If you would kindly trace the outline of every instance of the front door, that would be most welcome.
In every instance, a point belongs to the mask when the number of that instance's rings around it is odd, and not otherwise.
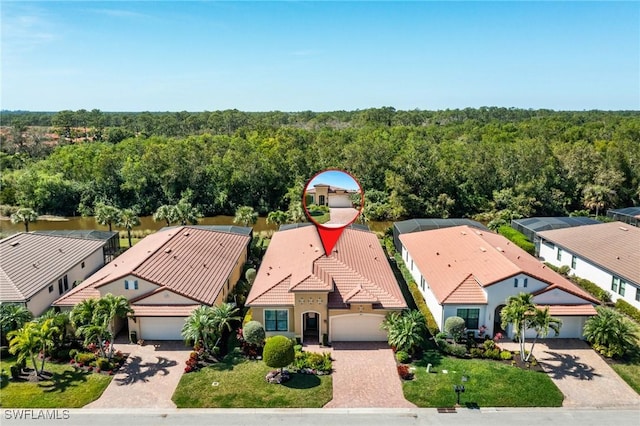
[[[303,334],[304,339],[306,342],[319,340],[319,324],[318,326],[319,318],[319,314],[312,312],[308,312],[303,315],[303,323],[304,327]]]
[[[504,335],[506,331],[502,329],[501,321],[502,323],[501,314],[502,309],[506,306],[503,304],[497,307],[494,312],[494,324],[493,331],[494,337],[497,333],[501,333]]]

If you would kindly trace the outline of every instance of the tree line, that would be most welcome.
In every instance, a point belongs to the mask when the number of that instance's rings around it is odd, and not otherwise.
[[[232,214],[241,206],[251,206],[262,215],[275,211],[289,211],[296,200],[300,200],[304,182],[319,170],[333,167],[347,170],[359,180],[365,191],[365,216],[370,220],[395,220],[410,217],[477,217],[487,220],[506,220],[522,216],[581,214],[640,203],[640,113],[633,111],[607,112],[601,111],[569,112],[492,108],[437,111],[400,111],[389,107],[347,112],[247,113],[234,110],[193,113],[105,113],[95,110],[86,114],[102,121],[65,121],[76,112],[40,113],[3,112],[3,124],[9,124],[9,131],[4,132],[0,164],[3,170],[0,204],[28,207],[42,213],[67,215],[92,214],[99,203],[129,208],[144,215],[155,213],[160,206],[178,204],[186,192],[193,206],[204,215]],[[39,114],[49,114],[53,133],[59,137],[42,152],[30,152],[28,140],[39,124],[29,120]],[[112,132],[123,132],[121,140],[108,140]],[[23,127],[16,129],[16,119]]]

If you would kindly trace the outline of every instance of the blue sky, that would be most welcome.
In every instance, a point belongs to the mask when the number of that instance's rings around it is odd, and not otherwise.
[[[360,186],[353,177],[346,172],[338,170],[327,170],[321,172],[312,178],[308,183],[307,188],[312,188],[316,184],[322,183],[341,188],[348,189],[359,190]]]
[[[640,2],[204,2],[180,1],[43,2],[1,0],[1,109],[49,110],[98,108],[104,111],[197,111],[233,108],[248,111],[350,110],[391,105],[397,109],[437,109],[493,106],[571,110],[606,109],[640,109]]]

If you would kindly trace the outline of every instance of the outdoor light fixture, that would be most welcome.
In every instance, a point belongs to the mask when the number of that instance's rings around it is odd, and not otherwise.
[[[465,386],[463,385],[454,385],[453,388],[455,392],[457,395],[457,405],[460,405],[460,394],[465,392]]]

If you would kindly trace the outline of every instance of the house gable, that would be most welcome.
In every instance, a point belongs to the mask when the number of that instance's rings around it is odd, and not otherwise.
[[[591,304],[592,302],[584,299],[561,288],[553,286],[534,294],[534,303],[541,305],[579,305],[587,303]]]
[[[135,299],[131,300],[131,304],[148,305],[193,305],[199,302],[176,293],[166,288],[158,288],[157,290],[153,291],[149,294],[145,294]]]

